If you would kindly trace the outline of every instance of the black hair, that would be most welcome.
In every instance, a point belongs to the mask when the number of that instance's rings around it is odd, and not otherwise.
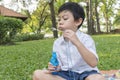
[[[82,23],[78,26],[78,30],[80,28],[85,18],[85,13],[83,7],[77,3],[73,2],[66,2],[68,3],[64,3],[60,8],[59,7],[58,14],[63,11],[66,10],[70,11],[73,15],[74,19],[75,20],[79,20],[77,19],[82,18]]]

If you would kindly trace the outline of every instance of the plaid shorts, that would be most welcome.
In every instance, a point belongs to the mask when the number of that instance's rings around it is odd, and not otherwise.
[[[56,75],[61,77],[67,80],[85,80],[85,78],[92,74],[99,74],[97,71],[93,70],[91,71],[86,71],[80,74],[75,72],[69,71],[62,71],[56,72],[52,72],[52,75]]]

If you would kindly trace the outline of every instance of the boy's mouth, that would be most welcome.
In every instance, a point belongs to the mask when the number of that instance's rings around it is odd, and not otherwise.
[[[64,32],[66,30],[64,29],[60,27],[59,26],[58,30]]]

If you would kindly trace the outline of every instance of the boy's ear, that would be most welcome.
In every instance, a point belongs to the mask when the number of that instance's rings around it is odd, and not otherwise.
[[[82,18],[78,18],[80,19],[76,20],[76,26],[79,26],[82,22],[83,19]]]

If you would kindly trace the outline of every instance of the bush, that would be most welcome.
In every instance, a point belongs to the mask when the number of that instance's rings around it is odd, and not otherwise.
[[[43,39],[44,38],[44,34],[39,34],[35,33],[35,34],[26,33],[24,34],[20,34],[16,36],[14,40],[17,41],[25,41],[36,40]]]
[[[0,44],[8,43],[12,42],[13,37],[14,38],[17,33],[21,31],[23,27],[22,24],[23,24],[22,20],[14,18],[4,17],[0,17]]]

